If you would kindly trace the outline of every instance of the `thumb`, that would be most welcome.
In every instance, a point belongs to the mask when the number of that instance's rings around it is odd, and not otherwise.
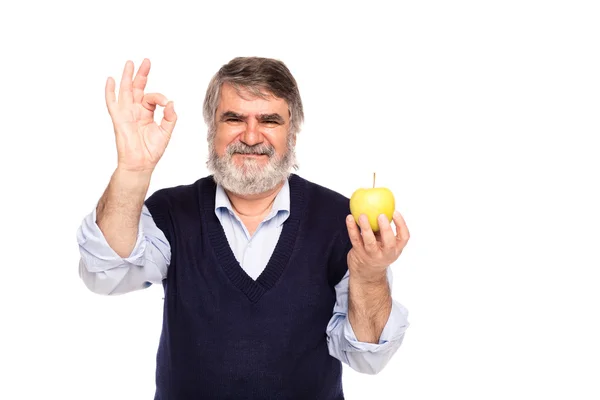
[[[160,124],[161,128],[167,132],[171,135],[174,129],[177,119],[177,115],[174,109],[174,101],[169,101],[166,105],[163,113],[163,117]]]

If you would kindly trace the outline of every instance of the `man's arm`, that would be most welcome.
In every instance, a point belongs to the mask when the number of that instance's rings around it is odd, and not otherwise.
[[[391,264],[397,260],[409,240],[409,231],[403,218],[399,212],[395,211],[393,217],[397,232],[394,232],[386,216],[382,214],[378,217],[378,233],[374,233],[366,215],[360,215],[359,219],[360,231],[352,215],[347,215],[346,222],[349,237],[352,247],[348,253],[347,260],[350,279],[349,286],[349,319],[359,340],[373,343],[377,342],[391,311],[391,296],[386,274]]]
[[[97,223],[96,208],[84,218],[77,232],[77,239],[80,253],[79,274],[85,285],[94,293],[109,295],[121,294],[145,288],[154,283],[160,283],[166,276],[171,255],[170,245],[164,234],[156,225],[148,209],[143,205],[136,230],[135,244],[131,252],[123,258],[112,249]]]
[[[121,293],[146,286],[148,282],[156,282],[162,274],[166,274],[164,259],[171,257],[155,257],[146,255],[144,246],[147,242],[141,234],[140,217],[152,172],[166,149],[177,121],[173,103],[160,93],[144,93],[150,69],[150,60],[144,59],[134,78],[134,63],[128,60],[125,64],[117,96],[115,80],[111,77],[106,80],[105,91],[106,105],[113,124],[117,150],[117,167],[93,214],[92,222],[87,218],[80,227],[77,237],[82,257],[79,266],[80,275],[90,290],[98,293],[109,294]],[[159,124],[154,121],[154,112],[158,106],[164,107],[162,119]],[[143,253],[149,263],[155,262],[155,268],[143,267],[146,263],[133,257],[137,249],[136,257]],[[152,254],[152,245],[147,249]]]
[[[347,274],[336,287],[338,297],[334,315],[327,329],[330,353],[359,371],[367,373],[377,373],[382,369],[400,345],[408,326],[406,309],[392,301],[388,276],[391,272],[390,266],[398,259],[409,239],[409,233],[401,213],[395,212],[393,218],[397,231],[395,235],[386,216],[382,215],[378,218],[379,231],[376,235],[372,230],[368,220],[364,214],[359,217],[360,231],[352,215],[347,215],[346,224],[351,245],[346,257]],[[385,337],[393,330],[393,341]],[[364,353],[363,357],[352,357],[358,352]]]
[[[109,183],[96,208],[96,222],[103,234],[109,246],[122,258],[128,257],[135,246],[142,207],[150,184],[151,172],[134,172],[121,170],[117,168],[113,174]]]
[[[350,273],[349,278],[349,302],[348,319],[358,340],[362,342],[375,343],[379,343],[379,339],[389,317],[392,306],[392,300],[390,288],[385,272],[379,276],[375,276],[370,280],[365,280]]]
[[[117,167],[111,178],[110,182],[97,207],[97,223],[110,247],[121,257],[127,257],[134,248],[142,206],[149,186],[152,173],[163,154],[168,144],[177,119],[173,106],[173,102],[169,102],[165,96],[159,93],[144,94],[150,68],[150,61],[145,58],[133,79],[134,65],[130,60],[126,62],[117,96],[115,89],[116,85],[111,76],[107,79],[105,87],[105,97],[106,105],[112,121],[117,145]],[[154,121],[154,113],[158,105],[165,107],[160,125]]]
[[[328,346],[330,354],[360,373],[376,374],[383,370],[391,358],[401,346],[405,333],[409,326],[408,317],[408,310],[400,303],[390,298],[391,304],[389,316],[383,323],[383,327],[376,341],[360,341],[349,318],[350,301],[349,290],[350,275],[347,273],[335,287],[336,295],[336,303],[334,307],[333,314],[327,328]],[[392,268],[388,269],[386,282],[391,290],[393,281]]]

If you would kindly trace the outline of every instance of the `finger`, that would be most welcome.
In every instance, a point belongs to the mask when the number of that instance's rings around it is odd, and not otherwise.
[[[401,246],[402,249],[406,244],[410,238],[410,234],[404,219],[398,211],[394,211],[393,218],[394,223],[396,227],[396,238],[397,246]]]
[[[129,103],[133,102],[132,85],[132,79],[134,66],[132,61],[128,60],[125,65],[123,72],[119,90],[119,94],[118,96],[119,102]]]
[[[396,245],[396,239],[390,223],[386,215],[382,214],[378,218],[379,231],[380,235],[380,240],[382,244],[384,250],[394,249]]]
[[[113,78],[109,77],[106,82],[105,87],[105,99],[109,114],[112,116],[112,113],[114,108],[116,104],[115,87],[115,82]]]
[[[363,250],[363,243],[361,235],[357,224],[353,216],[349,214],[346,218],[346,223],[350,240],[354,248],[358,250]]]
[[[133,81],[132,88],[133,102],[140,104],[144,96],[144,90],[146,86],[147,80],[151,65],[149,59],[144,59],[137,72]]]
[[[167,97],[162,94],[158,93],[151,93],[144,95],[141,101],[142,106],[146,109],[150,111],[154,111],[157,105],[161,106],[166,107],[168,101]]]
[[[365,250],[369,253],[376,253],[379,249],[379,245],[366,215],[361,214],[359,218],[359,224],[361,229],[361,233],[364,245]]]
[[[163,118],[160,125],[162,129],[169,133],[170,136],[173,131],[176,124],[177,119],[177,115],[174,110],[174,101],[169,101],[166,106],[163,113]]]

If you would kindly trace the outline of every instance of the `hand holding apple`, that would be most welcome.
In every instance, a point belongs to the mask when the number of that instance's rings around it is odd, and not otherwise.
[[[349,237],[353,247],[349,252],[347,258],[350,273],[364,281],[371,281],[385,278],[387,268],[398,259],[410,237],[409,231],[401,214],[395,210],[395,202],[394,197],[389,189],[383,188],[375,188],[375,182],[372,189],[358,189],[352,196],[350,200],[351,215],[347,216],[346,221]],[[395,234],[390,223],[392,219],[396,228]]]

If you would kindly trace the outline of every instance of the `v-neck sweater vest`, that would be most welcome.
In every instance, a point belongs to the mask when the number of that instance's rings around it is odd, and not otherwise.
[[[264,270],[256,281],[249,277],[237,262],[214,210],[216,185],[211,175],[192,184],[158,190],[145,201],[155,222],[165,235],[171,246],[171,260],[166,278],[163,282],[164,292],[163,326],[158,349],[156,375],[156,400],[217,399],[313,399],[334,400],[343,399],[341,362],[329,354],[325,331],[335,304],[335,286],[347,271],[346,255],[351,247],[344,220],[349,211],[349,200],[345,196],[293,174],[289,177],[290,191],[290,214],[284,225],[276,246]]]

